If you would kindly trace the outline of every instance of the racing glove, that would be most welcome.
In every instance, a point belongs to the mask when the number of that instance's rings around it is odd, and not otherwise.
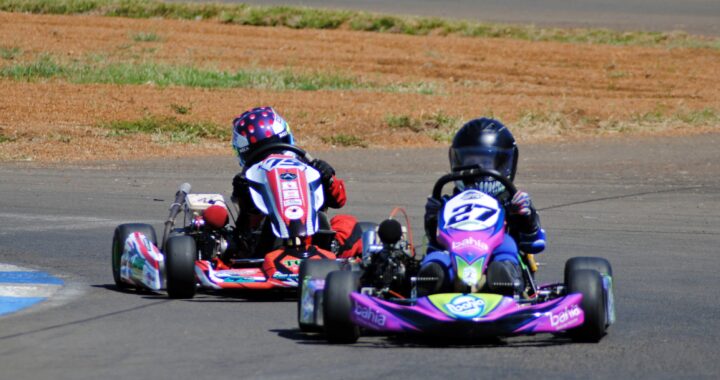
[[[546,234],[544,230],[539,228],[534,232],[529,234],[523,233],[519,233],[518,240],[518,246],[520,250],[526,253],[537,254],[545,250],[546,246]]]
[[[238,173],[233,177],[232,183],[233,189],[231,199],[232,201],[238,203],[241,198],[243,190],[245,192],[249,185],[243,173]]]
[[[440,201],[432,197],[428,197],[425,206],[424,225],[426,236],[430,245],[437,245],[436,236],[437,231],[438,215],[442,207],[443,203]]]
[[[320,172],[322,181],[324,185],[330,186],[333,182],[333,177],[335,174],[335,170],[330,164],[323,160],[317,159],[311,161],[309,164]]]
[[[532,213],[532,202],[530,197],[528,193],[523,191],[518,191],[513,197],[510,203],[510,214],[515,215],[530,216]]]
[[[425,216],[427,217],[431,215],[436,216],[439,212],[442,207],[442,202],[432,197],[428,197],[426,202],[425,209]]]

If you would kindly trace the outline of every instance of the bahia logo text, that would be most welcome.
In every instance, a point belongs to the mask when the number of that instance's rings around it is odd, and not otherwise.
[[[364,320],[370,323],[381,327],[385,326],[386,322],[386,316],[380,313],[380,312],[369,307],[358,304],[356,304],[354,309],[354,313],[357,318]]]
[[[454,298],[448,303],[444,305],[452,314],[460,318],[469,319],[477,317],[481,315],[485,308],[485,302],[483,299],[470,295],[461,295]]]
[[[576,305],[572,305],[566,308],[562,311],[558,313],[550,313],[550,322],[552,327],[561,327],[565,325],[570,322],[574,322],[581,314],[581,309]]]
[[[475,239],[471,236],[464,239],[460,241],[452,241],[452,250],[458,250],[465,249],[470,247],[475,248],[481,251],[488,251],[489,249],[488,245],[484,241]]]

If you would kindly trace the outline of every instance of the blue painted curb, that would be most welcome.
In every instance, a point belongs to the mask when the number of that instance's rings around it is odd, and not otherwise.
[[[39,271],[34,271],[12,265],[0,264],[0,316],[11,314],[45,301],[64,285],[64,281],[45,272]]]
[[[29,271],[7,271],[5,272],[0,272],[0,283],[8,283],[31,284],[64,285],[63,281],[45,272]]]
[[[0,316],[7,314],[13,313],[25,308],[32,306],[43,301],[47,299],[46,297],[12,297],[0,296]]]

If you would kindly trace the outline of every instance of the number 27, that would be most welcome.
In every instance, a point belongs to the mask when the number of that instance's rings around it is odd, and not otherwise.
[[[474,203],[469,203],[457,207],[452,210],[452,214],[447,223],[448,225],[452,225],[458,223],[469,220],[471,218],[477,221],[483,222],[487,221],[490,217],[496,213],[496,210]]]

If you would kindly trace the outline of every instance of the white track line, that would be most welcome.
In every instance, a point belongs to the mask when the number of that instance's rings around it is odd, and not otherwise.
[[[0,221],[5,220],[8,222],[0,223],[0,235],[18,232],[68,231],[81,230],[86,230],[98,228],[113,227],[130,221],[125,220],[78,216],[39,215],[14,213],[0,213]],[[131,222],[146,223],[154,223],[158,221],[139,221],[135,220]]]

